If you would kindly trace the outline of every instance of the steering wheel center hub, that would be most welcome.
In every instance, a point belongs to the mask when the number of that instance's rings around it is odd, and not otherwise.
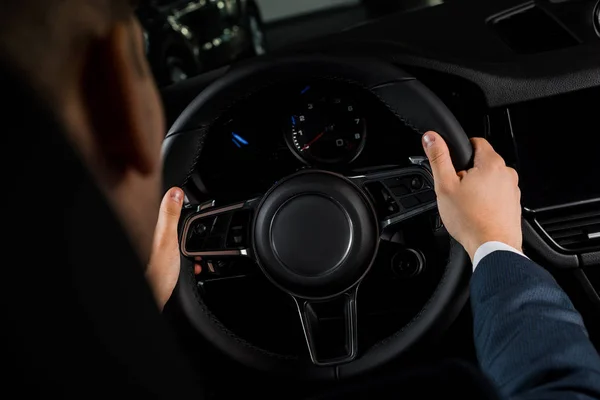
[[[291,199],[280,207],[273,218],[271,228],[271,240],[273,249],[279,262],[293,273],[306,277],[318,277],[329,273],[341,266],[348,255],[352,245],[352,223],[348,214],[339,203],[332,199],[319,194],[304,194]]]
[[[369,269],[376,253],[379,240],[378,223],[372,206],[361,190],[345,178],[333,173],[315,170],[297,173],[278,183],[266,194],[258,208],[253,225],[254,247],[258,262],[267,276],[280,288],[298,297],[310,299],[328,298],[342,293],[359,282]]]

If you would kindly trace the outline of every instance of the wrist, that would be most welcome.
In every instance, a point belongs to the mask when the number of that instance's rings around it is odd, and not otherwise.
[[[489,235],[491,236],[486,236],[473,241],[466,246],[464,246],[472,262],[473,261],[476,253],[479,248],[486,243],[493,242],[497,242],[502,243],[509,246],[522,253],[522,244],[521,240],[515,240],[511,238],[498,235]]]

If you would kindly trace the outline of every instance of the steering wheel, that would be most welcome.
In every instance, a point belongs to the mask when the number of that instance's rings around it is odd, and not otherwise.
[[[207,203],[188,208],[180,223],[182,266],[176,295],[184,312],[198,332],[228,356],[252,368],[313,379],[338,379],[363,373],[398,357],[429,332],[445,330],[456,317],[468,298],[468,277],[471,271],[468,257],[460,245],[452,240],[447,264],[437,287],[420,312],[404,328],[367,350],[358,347],[357,304],[360,285],[372,266],[384,233],[390,226],[433,210],[437,205],[433,191],[418,200],[418,205],[409,207],[392,200],[393,216],[382,217],[365,188],[374,182],[387,189],[390,181],[418,177],[433,189],[433,177],[428,167],[416,166],[369,173],[350,177],[318,169],[302,170],[279,181],[261,197],[217,207]],[[263,58],[235,67],[200,93],[184,111],[169,131],[163,146],[164,174],[165,187],[190,185],[193,181],[205,139],[218,117],[240,100],[268,85],[292,79],[330,79],[359,85],[374,94],[405,125],[419,134],[431,129],[439,132],[448,144],[456,170],[467,169],[472,162],[473,151],[467,136],[448,108],[428,89],[411,75],[393,65],[373,59],[346,59],[315,56],[295,58]],[[277,355],[253,345],[230,331],[211,313],[196,288],[192,260],[196,257],[246,257],[255,261],[269,281],[294,299],[311,360],[298,361]],[[229,220],[246,214],[247,220],[233,241],[225,240],[209,250],[191,249],[187,241],[191,233],[210,225],[218,218]],[[344,323],[338,339],[342,350],[333,354],[322,347],[323,329],[318,319],[323,305],[335,310]]]

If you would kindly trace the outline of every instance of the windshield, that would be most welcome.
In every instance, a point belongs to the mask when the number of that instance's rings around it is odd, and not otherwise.
[[[280,50],[291,45],[336,33],[395,12],[439,4],[441,0],[231,0],[154,0],[141,6],[137,13],[144,29],[147,56],[159,86],[166,86],[246,58],[254,57]]]

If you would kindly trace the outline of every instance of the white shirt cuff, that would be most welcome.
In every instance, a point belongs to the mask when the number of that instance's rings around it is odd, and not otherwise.
[[[515,253],[520,255],[526,257],[522,252],[504,243],[496,241],[491,241],[483,244],[476,250],[473,261],[473,270],[474,272],[480,262],[484,258],[488,255],[496,251],[507,251]]]

